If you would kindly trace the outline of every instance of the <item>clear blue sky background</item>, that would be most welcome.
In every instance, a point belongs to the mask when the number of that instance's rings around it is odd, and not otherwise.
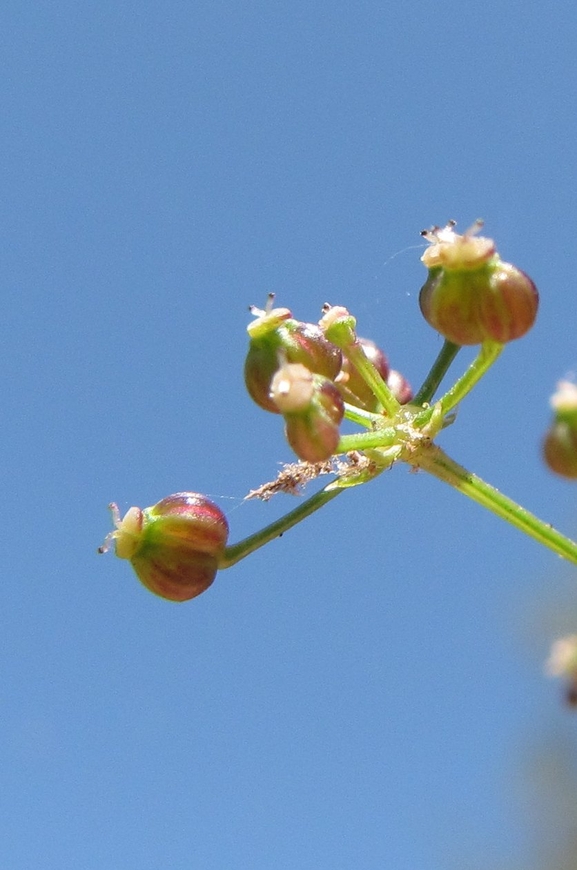
[[[278,421],[251,404],[241,382],[249,304],[262,304],[270,290],[301,319],[317,320],[323,301],[344,304],[357,316],[360,333],[376,338],[417,387],[441,344],[418,314],[418,291],[423,279],[419,229],[455,217],[462,229],[481,215],[504,256],[531,273],[543,294],[539,322],[528,338],[511,345],[441,440],[456,458],[562,529],[577,531],[576,488],[550,477],[540,462],[538,444],[549,420],[548,398],[557,379],[576,369],[576,8],[573,2],[396,3],[224,2],[28,2],[5,0],[0,18],[0,166],[3,543],[0,594],[0,865],[11,870],[309,870],[442,870],[446,868],[535,867],[536,825],[527,807],[534,756],[572,738],[576,723],[559,704],[559,687],[542,677],[542,662],[556,627],[577,628],[575,572],[447,487],[402,467],[353,492],[220,577],[200,599],[179,607],[152,596],[136,580],[128,564],[95,552],[110,527],[106,504],[147,506],[180,489],[213,494],[230,515],[231,540],[238,540],[295,505],[286,495],[266,505],[240,500],[291,458]]]

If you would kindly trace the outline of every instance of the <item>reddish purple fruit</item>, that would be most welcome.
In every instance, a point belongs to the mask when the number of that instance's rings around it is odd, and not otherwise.
[[[165,498],[152,507],[142,510],[136,507],[131,507],[122,519],[116,505],[110,505],[116,529],[108,535],[99,552],[104,552],[114,543],[116,555],[129,560],[142,583],[152,592],[166,599],[178,602],[189,600],[204,592],[213,583],[228,536],[228,523],[222,511],[204,495],[185,491]]]

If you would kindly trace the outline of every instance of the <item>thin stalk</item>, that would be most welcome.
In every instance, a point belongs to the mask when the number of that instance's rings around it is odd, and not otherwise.
[[[477,356],[466,371],[444,395],[440,400],[443,414],[454,408],[473,388],[486,373],[498,358],[505,346],[500,343],[487,341],[483,343]]]
[[[447,371],[461,348],[461,346],[445,340],[443,346],[440,351],[427,376],[421,387],[412,400],[411,403],[418,406],[430,402]]]
[[[449,484],[467,496],[568,561],[577,564],[577,543],[563,535],[474,474],[470,472],[450,458],[436,444],[431,444],[418,451],[411,463],[425,470],[439,479]]]
[[[443,417],[451,410],[457,406],[487,372],[497,359],[504,348],[503,344],[492,342],[485,342],[481,346],[478,354],[466,371],[444,395],[441,399],[436,402],[433,408],[426,408],[415,415],[414,422],[415,427],[423,429],[432,417],[435,408],[440,409],[440,413]]]
[[[349,420],[365,427],[366,428],[372,428],[376,422],[382,421],[382,415],[372,413],[345,402],[345,417]]]
[[[328,491],[324,488],[309,498],[289,513],[264,528],[258,532],[242,540],[236,544],[226,547],[222,556],[219,561],[219,569],[230,567],[269,542],[278,537],[329,502],[343,491],[343,489],[333,489]]]

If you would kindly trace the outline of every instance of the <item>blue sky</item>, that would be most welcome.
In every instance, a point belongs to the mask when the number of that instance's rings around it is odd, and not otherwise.
[[[463,229],[480,215],[503,255],[530,273],[542,291],[539,321],[528,337],[510,346],[440,439],[451,455],[560,528],[576,531],[575,488],[549,475],[539,460],[539,442],[549,420],[548,398],[557,379],[575,371],[576,32],[577,11],[571,2],[455,4],[200,2],[8,2],[0,30],[0,219],[1,223],[4,533],[2,577],[0,864],[11,869],[161,870],[307,870],[437,870],[458,867],[532,867],[540,829],[529,809],[536,767],[559,744],[572,754],[574,722],[559,703],[559,687],[542,677],[542,662],[555,632],[577,626],[575,572],[447,487],[403,466],[338,499],[315,517],[220,576],[205,596],[179,607],[150,595],[120,560],[95,554],[109,526],[107,503],[147,506],[181,489],[210,493],[228,513],[234,542],[295,506],[287,495],[265,505],[241,500],[291,458],[278,421],[251,404],[241,382],[249,304],[261,305],[270,291],[300,319],[316,321],[324,301],[349,306],[362,333],[375,339],[417,387],[441,345],[418,312],[422,228],[455,217]],[[550,836],[563,841],[561,821]]]

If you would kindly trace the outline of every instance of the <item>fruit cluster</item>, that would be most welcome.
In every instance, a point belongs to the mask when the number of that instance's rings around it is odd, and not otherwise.
[[[506,344],[526,334],[535,321],[539,297],[533,281],[515,266],[502,261],[492,240],[479,235],[480,221],[460,236],[452,223],[422,232],[430,245],[421,258],[429,273],[419,295],[421,313],[446,340],[422,385],[414,394],[405,376],[390,366],[386,355],[373,341],[357,336],[355,319],[344,307],[324,305],[319,323],[300,322],[288,308],[275,307],[272,295],[264,309],[251,308],[253,319],[248,327],[249,345],[244,367],[246,390],[260,408],[283,417],[286,439],[300,461],[286,468],[276,481],[250,493],[267,499],[274,491],[296,492],[306,480],[330,472],[336,479],[279,520],[237,544],[228,546],[228,522],[219,507],[202,494],[188,492],[173,494],[147,509],[130,508],[122,519],[116,505],[112,505],[114,528],[100,549],[101,553],[113,546],[117,555],[130,561],[143,585],[159,596],[176,602],[192,599],[210,586],[218,570],[233,564],[296,524],[347,488],[374,478],[397,460],[433,474],[565,558],[577,563],[577,545],[449,458],[433,440],[440,430],[453,422],[455,408],[494,363]],[[553,398],[554,419],[543,446],[544,460],[555,473],[577,480],[577,386],[563,382]],[[462,345],[480,345],[477,357],[440,399],[433,401],[437,388]],[[344,418],[361,427],[361,432],[342,434],[341,424]]]
[[[408,403],[412,397],[410,385],[398,371],[391,369],[383,351],[371,340],[355,337],[354,320],[344,308],[325,306],[323,316],[317,325],[296,320],[287,308],[272,308],[274,297],[270,296],[267,310],[252,307],[251,311],[256,318],[248,327],[250,342],[244,369],[245,382],[249,395],[264,410],[283,415],[287,441],[301,461],[314,463],[326,460],[336,452],[340,437],[339,428],[345,414],[345,402],[361,410],[374,413],[383,413],[384,409],[354,361],[359,352],[372,365],[374,372],[400,404]],[[350,327],[343,341],[339,341],[338,326],[340,320],[345,320]]]

